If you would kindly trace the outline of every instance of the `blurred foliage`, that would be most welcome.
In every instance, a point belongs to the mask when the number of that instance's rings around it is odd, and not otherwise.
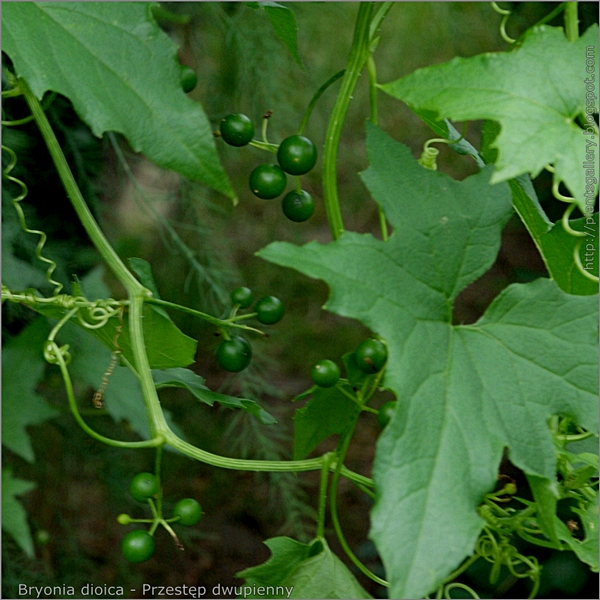
[[[166,172],[132,153],[121,138],[95,138],[63,97],[56,97],[47,113],[84,195],[101,226],[122,257],[138,256],[150,261],[161,297],[221,316],[228,312],[228,292],[241,284],[250,287],[257,296],[273,294],[285,301],[286,315],[281,325],[268,328],[270,339],[252,339],[255,358],[250,369],[238,375],[226,375],[216,367],[214,328],[187,315],[171,315],[185,333],[200,340],[195,368],[211,388],[260,400],[280,423],[271,429],[240,413],[198,405],[183,389],[161,390],[161,399],[189,440],[204,449],[228,455],[270,459],[290,457],[293,405],[287,401],[310,385],[309,367],[322,357],[339,361],[369,334],[361,324],[321,311],[328,294],[325,284],[258,259],[254,253],[274,239],[299,243],[330,240],[320,188],[320,163],[302,182],[318,203],[313,219],[299,225],[284,219],[278,200],[264,202],[251,194],[246,180],[252,168],[268,159],[258,148],[232,148],[217,140],[218,153],[241,201],[236,208],[223,196]],[[3,597],[17,597],[17,585],[81,585],[85,583],[138,586],[142,583],[164,585],[234,583],[233,574],[269,557],[263,539],[283,533],[305,539],[311,532],[318,475],[251,474],[217,470],[169,452],[164,459],[164,486],[167,504],[187,495],[200,501],[206,514],[199,526],[181,533],[186,552],[178,552],[166,535],[158,541],[156,557],[141,566],[128,565],[120,555],[119,544],[125,530],[114,520],[121,511],[141,516],[141,509],[126,493],[130,477],[153,466],[152,452],[120,450],[98,444],[79,429],[68,412],[58,369],[47,366],[38,390],[62,415],[28,429],[37,461],[31,465],[9,451],[3,452],[3,466],[11,466],[14,476],[38,486],[20,499],[27,510],[37,557],[28,561],[10,537],[3,536]],[[272,143],[296,132],[313,91],[345,65],[358,3],[338,2],[297,2],[289,4],[297,17],[299,53],[306,68],[303,72],[274,32],[268,16],[239,2],[172,2],[161,6],[184,19],[158,21],[180,46],[180,61],[196,71],[200,83],[189,96],[201,102],[215,130],[224,114],[241,111],[253,119],[259,131],[262,114],[272,109],[267,135]],[[395,5],[382,25],[380,43],[375,56],[379,81],[388,82],[420,67],[507,48],[499,33],[500,16],[485,2],[408,2]],[[19,159],[15,174],[26,182],[30,192],[23,204],[29,224],[48,233],[46,253],[60,265],[55,276],[68,287],[73,275],[83,277],[99,260],[76,218],[33,123],[3,130],[3,142],[14,149]],[[379,236],[377,209],[357,174],[366,168],[364,119],[370,114],[366,75],[359,83],[344,126],[338,158],[338,186],[346,228]],[[474,322],[503,287],[515,281],[526,281],[544,274],[544,266],[522,223],[514,217],[505,228],[503,246],[494,267],[459,296],[455,309],[456,322]],[[35,237],[21,233],[10,199],[12,186],[3,186],[3,265],[15,258],[21,268],[14,289],[32,286],[48,294],[41,264],[34,259]],[[543,597],[583,597],[597,586],[590,574],[570,553],[540,553],[545,565],[542,586]],[[350,486],[340,486],[340,512],[348,540],[375,572],[381,574],[381,565],[367,536],[370,500]],[[380,127],[418,154],[431,132],[408,108],[387,95],[379,94]],[[347,466],[368,475],[378,428],[372,415],[362,415]],[[555,8],[559,3],[514,2],[501,4],[513,10],[506,29],[514,38]],[[486,597],[525,597],[523,584],[501,578],[498,588],[486,587],[486,565],[477,562],[464,577]],[[305,132],[322,149],[328,118],[337,90],[336,84],[318,102]],[[3,307],[3,341],[17,335],[34,317],[34,312],[7,302]],[[441,147],[438,168],[460,180],[476,171],[474,161]],[[100,434],[134,440],[135,434],[100,412],[91,418]],[[562,212],[550,194],[551,178],[542,174],[535,183],[543,207],[554,221]],[[597,20],[597,3],[580,3],[581,31]],[[22,118],[26,113],[21,99],[3,101],[4,118]],[[468,123],[466,138],[479,148],[481,123]],[[78,390],[84,407],[90,409],[93,389]],[[360,580],[373,595],[385,598],[385,591],[374,584]],[[105,275],[115,297],[123,295],[116,281]],[[317,450],[329,449],[330,439]],[[560,16],[550,24],[563,25]],[[341,556],[335,541],[331,548]]]

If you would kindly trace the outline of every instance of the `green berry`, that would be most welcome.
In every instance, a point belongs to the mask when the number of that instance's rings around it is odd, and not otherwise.
[[[255,168],[251,173],[249,180],[249,185],[253,194],[262,199],[272,199],[277,197],[283,193],[287,184],[287,176],[279,166],[270,164],[263,164]]]
[[[140,563],[146,561],[154,554],[156,545],[153,537],[145,530],[135,530],[128,533],[123,540],[121,546],[123,556],[130,562],[135,563]]]
[[[180,84],[183,90],[187,94],[194,90],[198,82],[198,79],[196,74],[190,67],[182,65],[181,67],[180,80]]]
[[[312,215],[314,213],[315,205],[313,198],[308,192],[301,190],[300,192],[294,191],[287,193],[282,200],[282,209],[286,217],[292,221],[297,222],[302,222],[308,220]]]
[[[282,302],[277,298],[273,296],[266,296],[258,301],[255,306],[254,309],[257,314],[257,318],[259,322],[269,325],[277,323],[283,318],[284,312],[284,307]]]
[[[131,518],[128,514],[122,513],[123,514],[119,514],[117,518],[117,522],[122,525],[129,525],[131,522]]]
[[[216,355],[219,366],[225,370],[231,372],[238,372],[247,368],[250,363],[252,356],[252,349],[249,343],[241,336],[232,336],[230,340],[224,340],[218,347]]]
[[[129,490],[132,496],[137,500],[141,502],[145,502],[154,496],[159,492],[159,482],[156,476],[146,471],[135,476],[131,481]]]
[[[239,287],[231,292],[231,300],[234,305],[239,305],[243,309],[249,307],[252,303],[254,299],[252,292],[249,288],[245,287]]]
[[[228,115],[222,119],[220,126],[220,131],[222,139],[228,144],[232,146],[239,147],[249,144],[252,140],[254,136],[254,126],[251,120],[244,114],[237,113]]]
[[[292,175],[301,175],[309,172],[315,166],[317,158],[317,151],[315,146],[311,140],[303,136],[298,135],[294,135],[285,139],[280,145],[277,154],[277,159],[279,164],[284,171]]]
[[[355,353],[355,357],[357,365],[364,373],[371,374],[378,372],[385,364],[387,360],[387,348],[381,341],[374,339],[367,339],[359,345]]]
[[[202,510],[200,504],[195,500],[191,498],[184,498],[176,503],[173,512],[173,517],[179,517],[178,523],[185,526],[191,526],[197,524],[200,520],[202,516]]]
[[[311,370],[311,377],[314,383],[320,387],[327,388],[334,386],[338,381],[340,377],[340,369],[336,363],[328,359],[324,359],[316,363]]]

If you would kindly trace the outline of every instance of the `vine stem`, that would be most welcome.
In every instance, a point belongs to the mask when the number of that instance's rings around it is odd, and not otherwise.
[[[323,456],[323,463],[321,471],[319,494],[317,529],[316,538],[324,538],[325,522],[326,508],[327,490],[330,460],[332,456],[332,452]]]
[[[344,227],[337,192],[337,155],[342,128],[351,98],[361,72],[369,55],[370,27],[373,3],[368,2],[360,4],[350,53],[346,70],[342,82],[328,125],[325,141],[323,161],[323,189],[326,212],[333,239],[338,239],[343,232]]]
[[[577,40],[579,36],[578,4],[578,2],[567,2],[566,4],[564,16],[565,24],[565,31],[567,38],[571,43]]]
[[[165,419],[151,374],[150,365],[146,354],[142,324],[144,301],[152,298],[151,291],[142,286],[129,271],[108,241],[91,213],[79,189],[56,137],[40,103],[24,80],[20,77],[19,84],[42,135],[72,204],[85,230],[104,260],[127,291],[129,298],[129,328],[132,352],[134,356],[134,371],[141,385],[152,440],[138,442],[119,442],[99,435],[87,426],[78,412],[66,363],[55,342],[50,342],[64,379],[73,413],[78,423],[89,435],[109,445],[131,448],[153,447],[166,443],[191,458],[219,467],[244,471],[295,472],[322,469],[323,457],[300,461],[268,461],[239,459],[224,457],[201,450],[179,438],[169,427]],[[332,464],[330,468],[335,468],[345,477],[367,487],[373,487],[373,481],[340,465]]]
[[[358,559],[349,546],[343,534],[339,520],[337,509],[337,492],[339,480],[342,470],[343,463],[353,435],[358,420],[354,420],[352,426],[347,432],[338,451],[337,464],[332,477],[330,493],[330,510],[333,525],[340,544],[347,555],[357,568],[366,576],[380,585],[388,587],[389,583],[373,573]]]

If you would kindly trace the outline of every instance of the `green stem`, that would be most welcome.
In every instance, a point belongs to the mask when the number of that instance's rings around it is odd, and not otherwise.
[[[162,508],[163,494],[161,476],[161,467],[163,446],[158,446],[156,450],[155,463],[155,476],[157,477],[159,484],[159,488],[157,500],[157,509],[158,515],[162,517]]]
[[[97,433],[87,425],[79,413],[73,390],[71,379],[67,367],[66,363],[56,343],[53,341],[49,343],[50,348],[56,357],[56,360],[61,372],[72,414],[82,430],[95,439],[103,443],[114,447],[125,448],[141,448],[156,447],[165,443],[161,435],[149,440],[138,442],[127,442],[115,440],[108,438]]]
[[[373,7],[373,3],[360,3],[354,34],[352,46],[342,84],[332,111],[326,134],[323,161],[323,189],[325,206],[328,220],[333,239],[338,239],[343,232],[344,227],[337,192],[337,174],[336,169],[337,155],[341,132],[351,97],[361,72],[369,55],[369,29]]]
[[[345,69],[335,74],[330,78],[316,91],[308,105],[304,115],[298,131],[298,135],[301,135],[303,132],[313,111],[314,107],[321,96],[326,90],[329,87],[344,75]]]
[[[63,184],[74,208],[85,230],[104,260],[127,291],[129,298],[129,329],[135,370],[142,389],[152,439],[140,442],[121,442],[101,436],[89,428],[78,413],[70,378],[65,361],[54,341],[51,348],[56,354],[56,360],[61,370],[74,416],[84,431],[96,439],[109,445],[127,448],[155,447],[166,443],[190,457],[223,468],[254,471],[289,472],[320,470],[323,458],[300,461],[270,461],[235,459],[218,456],[201,450],[182,440],[170,430],[165,420],[151,374],[150,365],[146,354],[142,324],[143,302],[151,299],[151,292],[142,286],[128,270],[105,237],[86,204],[41,105],[24,80],[20,79],[19,84],[48,148]],[[368,487],[374,486],[372,480],[349,470],[340,465],[337,471],[349,479]],[[365,9],[362,5],[359,14],[359,21],[364,21],[368,14],[364,16]]]
[[[197,310],[173,303],[155,297],[145,298],[146,302],[171,308],[179,311],[188,313],[203,319],[221,328],[226,327],[232,327],[255,332],[260,334],[265,335],[261,330],[249,326],[238,324],[237,321],[249,318],[256,316],[256,313],[237,316],[224,320],[212,316]]]
[[[374,39],[378,29],[389,11],[396,2],[382,2],[373,17],[370,25],[369,34],[370,41],[372,42]]]
[[[321,471],[319,494],[317,529],[316,538],[324,538],[325,521],[326,507],[327,489],[329,470],[329,466],[331,454],[329,453],[323,456],[323,463]]]
[[[257,140],[253,140],[248,144],[251,146],[276,154],[278,150],[279,146],[277,144],[267,143]]]
[[[339,520],[337,509],[337,492],[341,468],[351,441],[357,421],[355,420],[352,426],[345,436],[338,452],[337,464],[332,477],[330,493],[330,510],[333,525],[340,544],[347,555],[357,568],[366,576],[377,583],[383,586],[389,586],[388,582],[380,578],[369,570],[355,555],[349,546],[343,534]]]
[[[565,23],[565,31],[567,38],[571,43],[577,40],[579,36],[578,4],[578,2],[567,2],[566,4],[564,17]]]

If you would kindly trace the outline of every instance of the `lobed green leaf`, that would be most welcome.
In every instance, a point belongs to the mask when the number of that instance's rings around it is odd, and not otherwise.
[[[4,6],[2,22],[3,50],[12,60],[18,75],[26,80],[35,95],[40,99],[49,89],[69,98],[81,119],[89,125],[95,135],[100,136],[108,130],[122,133],[136,152],[141,152],[161,167],[174,170],[191,179],[202,183],[231,198],[236,198],[229,181],[219,162],[209,122],[201,106],[186,96],[180,85],[180,67],[176,56],[177,48],[168,35],[159,28],[151,14],[151,4],[143,2],[106,3],[100,2],[21,2]]]
[[[583,213],[586,209],[586,180],[582,165],[586,156],[586,143],[593,140],[575,120],[578,115],[586,115],[586,48],[592,47],[597,57],[598,26],[592,26],[576,42],[569,42],[560,28],[541,26],[528,31],[521,47],[512,53],[488,53],[469,58],[456,58],[444,64],[424,68],[393,82],[382,85],[381,89],[419,111],[430,111],[436,118],[445,117],[455,120],[492,119],[500,123],[501,131],[493,145],[499,151],[492,183],[504,181],[529,172],[534,178],[548,163],[555,166],[555,180],[564,182],[574,196]],[[592,82],[596,100],[593,107],[597,113],[598,82]]]
[[[567,414],[588,430],[597,430],[597,297],[567,295],[550,280],[540,279],[526,285],[512,285],[502,292],[476,325],[452,326],[452,304],[458,293],[492,266],[500,245],[500,234],[512,211],[508,184],[490,185],[489,167],[461,182],[421,167],[406,148],[376,128],[369,125],[367,147],[370,167],[362,176],[374,199],[381,205],[394,231],[387,242],[348,232],[326,246],[313,242],[301,247],[275,242],[259,252],[263,258],[327,282],[331,291],[325,308],[343,316],[356,318],[386,340],[389,354],[384,383],[400,399],[396,413],[378,440],[373,473],[377,494],[372,516],[371,536],[381,555],[390,584],[390,597],[421,597],[430,592],[472,551],[483,522],[475,511],[485,493],[494,487],[503,449],[508,446],[511,461],[531,475],[555,482],[556,456],[547,421],[552,414]]]

